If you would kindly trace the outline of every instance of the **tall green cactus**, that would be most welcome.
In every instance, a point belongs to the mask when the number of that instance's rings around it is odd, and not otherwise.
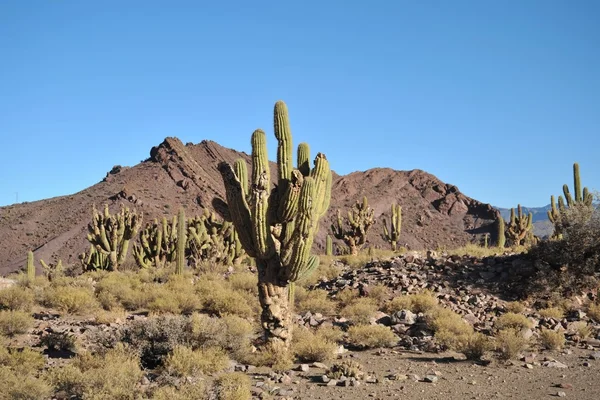
[[[131,211],[122,205],[119,213],[111,215],[107,204],[105,204],[104,213],[99,213],[94,204],[92,221],[88,226],[88,233],[87,238],[90,243],[90,251],[80,255],[80,259],[82,263],[84,270],[95,270],[99,269],[116,270],[123,264],[127,257],[130,240],[135,236],[140,227],[142,220],[142,215],[138,215],[135,210]]]
[[[325,155],[318,153],[314,161],[314,168],[307,170],[301,164],[299,169],[294,169],[292,163],[292,139],[287,107],[283,101],[278,101],[274,108],[274,124],[275,136],[278,142],[277,161],[278,179],[276,188],[272,188],[265,133],[257,129],[252,135],[252,173],[250,194],[245,192],[240,177],[226,161],[219,164],[226,190],[226,196],[230,214],[241,244],[248,255],[255,258],[258,270],[258,280],[259,298],[262,310],[261,320],[267,342],[277,348],[287,350],[290,344],[292,324],[291,315],[292,304],[290,300],[294,282],[311,273],[319,265],[319,258],[310,253],[319,221],[326,211],[329,204],[331,192],[331,171]]]
[[[564,200],[562,196],[558,196],[558,203],[555,203],[554,196],[551,196],[551,210],[548,211],[548,217],[554,226],[553,239],[561,239],[565,228],[569,223],[567,213],[569,209],[589,210],[590,212],[593,208],[593,195],[589,192],[587,187],[581,188],[579,164],[574,162],[573,167],[574,191],[574,198],[571,194],[567,184],[563,185]]]
[[[384,218],[383,234],[383,238],[390,243],[392,251],[397,251],[397,243],[400,237],[401,232],[402,214],[402,207],[394,202],[391,206],[391,219],[390,228],[387,227],[387,223]]]
[[[34,263],[34,255],[32,251],[28,251],[27,256],[27,262],[26,266],[27,280],[29,284],[31,284],[35,281],[36,271]]]
[[[178,217],[177,241],[176,254],[176,268],[175,273],[178,275],[182,275],[186,264],[186,253],[187,231],[186,219],[185,215],[185,211],[183,207],[179,208]]]
[[[527,237],[530,232],[532,232],[533,226],[532,224],[533,216],[531,212],[527,216],[523,214],[522,208],[520,204],[518,206],[518,212],[516,215],[513,207],[511,210],[510,221],[507,228],[506,233],[511,245],[524,245]]]
[[[366,196],[364,196],[361,202],[357,201],[352,208],[348,211],[348,215],[345,221],[346,228],[339,209],[337,212],[337,222],[331,225],[331,230],[335,238],[342,240],[349,248],[352,255],[356,256],[359,250],[366,242],[367,233],[372,225],[375,223],[374,215],[374,211],[368,204]]]
[[[505,247],[506,242],[505,227],[505,222],[503,217],[502,216],[498,214],[498,219],[496,224],[497,232],[497,245],[500,249],[504,249]]]
[[[326,240],[326,255],[328,256],[332,256],[333,254],[333,246],[332,239],[330,235],[327,235]]]

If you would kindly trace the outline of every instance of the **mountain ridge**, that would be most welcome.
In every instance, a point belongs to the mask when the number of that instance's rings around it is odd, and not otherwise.
[[[92,205],[99,207],[106,202],[113,213],[123,204],[144,214],[144,223],[163,216],[172,216],[182,204],[188,216],[199,215],[206,208],[215,211],[225,218],[228,214],[223,183],[217,165],[222,161],[232,163],[239,157],[243,158],[251,169],[250,155],[224,147],[211,140],[184,144],[177,137],[168,137],[150,150],[150,157],[131,167],[114,166],[100,182],[71,195],[0,207],[0,275],[22,268],[28,250],[33,250],[36,260],[43,259],[48,262],[60,258],[65,264],[79,263],[77,256],[89,246],[86,240],[87,224],[91,221]],[[444,183],[433,175],[421,170],[400,171],[385,167],[378,167],[363,171],[356,171],[343,176],[333,172],[332,198],[331,205],[321,222],[314,246],[315,251],[322,252],[327,233],[338,209],[345,213],[346,209],[366,195],[378,221],[368,234],[369,245],[385,248],[389,245],[382,239],[383,219],[389,220],[391,202],[398,202],[403,208],[403,227],[399,245],[412,249],[458,247],[470,242],[479,242],[483,233],[490,232],[494,241],[493,222],[500,213],[490,205],[482,203],[463,194],[455,185]],[[276,163],[270,162],[272,179],[276,177]]]

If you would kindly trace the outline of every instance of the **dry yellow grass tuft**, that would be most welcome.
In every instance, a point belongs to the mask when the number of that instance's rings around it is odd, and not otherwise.
[[[551,307],[543,309],[542,309],[538,311],[539,315],[543,318],[550,318],[558,320],[562,319],[564,316],[564,311],[562,308],[556,307]]]
[[[33,317],[29,314],[25,312],[21,311],[15,311],[5,310],[0,312],[0,334],[7,336],[13,336],[17,334],[21,334],[26,332],[33,327],[34,321]]]
[[[513,328],[505,328],[497,332],[495,336],[496,342],[496,348],[499,352],[500,358],[505,359],[513,359],[528,348],[530,341],[524,337],[521,330]]]
[[[214,389],[217,399],[218,400],[250,400],[252,396],[251,391],[251,385],[250,378],[242,372],[233,372],[231,373],[225,373],[216,378],[214,385]]]
[[[550,350],[559,350],[564,346],[565,342],[565,337],[564,332],[560,331],[555,331],[547,329],[543,329],[540,333],[540,343],[543,348]]]
[[[301,327],[299,327],[293,330],[293,340],[291,349],[298,359],[305,362],[322,362],[330,360],[334,357],[337,349],[337,344],[333,341],[329,340],[326,335],[316,333],[309,329]]]
[[[229,358],[225,352],[221,348],[215,347],[211,347],[195,350],[185,346],[179,345],[172,350],[174,351],[165,358],[164,369],[167,374],[180,377],[195,377],[201,374],[211,374],[222,371],[229,366]]]
[[[351,326],[348,330],[347,334],[348,338],[348,343],[354,346],[365,348],[388,347],[394,346],[398,341],[398,337],[387,327],[379,325],[359,325],[355,326]]]
[[[354,324],[360,325],[363,324],[368,324],[377,312],[377,305],[376,301],[370,298],[356,298],[349,304],[340,310],[340,316],[348,319]]]
[[[320,313],[324,315],[331,315],[335,313],[336,307],[336,303],[329,299],[327,291],[320,289],[315,289],[317,290],[308,291],[302,300],[298,300],[296,307],[297,312],[302,313],[309,311],[312,313]]]
[[[524,315],[509,312],[502,315],[496,320],[495,324],[495,328],[499,330],[507,329],[511,329],[520,330],[529,329],[533,327],[533,323]]]

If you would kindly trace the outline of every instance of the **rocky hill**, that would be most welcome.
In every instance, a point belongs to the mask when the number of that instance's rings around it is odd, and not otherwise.
[[[35,258],[52,261],[58,258],[69,264],[78,263],[78,255],[89,247],[85,238],[93,203],[100,207],[107,202],[112,212],[117,211],[121,203],[142,213],[146,222],[158,217],[174,215],[182,204],[188,216],[200,214],[204,208],[212,209],[226,217],[225,191],[217,165],[224,160],[232,163],[238,156],[246,159],[250,169],[250,158],[248,154],[225,148],[212,141],[183,144],[178,138],[168,137],[159,145],[152,148],[148,159],[132,167],[114,166],[99,183],[72,195],[0,207],[0,274],[4,275],[22,267],[28,250],[34,250]],[[374,208],[377,222],[369,233],[370,246],[387,247],[381,236],[383,229],[383,218],[389,219],[391,202],[397,202],[403,206],[403,225],[400,244],[410,249],[454,248],[473,241],[480,241],[482,233],[491,232],[494,241],[493,224],[499,212],[488,204],[483,204],[462,194],[456,186],[444,183],[432,175],[420,170],[398,171],[387,168],[375,168],[362,172],[355,172],[344,176],[334,175],[331,206],[321,225],[315,245],[317,252],[321,252],[331,223],[338,208],[344,213],[354,202],[366,195],[370,205]],[[275,163],[272,163],[272,177],[276,177]]]

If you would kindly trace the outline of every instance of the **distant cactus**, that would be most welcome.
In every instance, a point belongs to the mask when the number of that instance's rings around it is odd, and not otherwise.
[[[314,169],[307,169],[301,165],[299,169],[292,169],[292,139],[287,107],[283,101],[275,103],[274,116],[275,136],[278,142],[277,157],[278,180],[276,189],[272,189],[265,133],[257,129],[252,135],[252,163],[251,190],[246,197],[239,174],[228,164],[223,162],[218,165],[225,185],[229,211],[241,244],[248,255],[255,258],[258,271],[259,300],[262,308],[261,321],[268,344],[277,349],[287,350],[291,342],[293,294],[294,282],[311,273],[319,264],[319,257],[310,254],[319,220],[328,209],[331,191],[331,171],[325,155],[318,153],[314,161]]]
[[[498,219],[496,224],[497,230],[497,246],[502,249],[505,248],[506,237],[505,234],[505,222],[502,216],[500,215]]]
[[[574,191],[574,199],[570,192],[567,184],[563,184],[563,190],[564,198],[561,196],[557,197],[559,202],[555,203],[553,194],[551,197],[551,210],[548,211],[548,217],[554,226],[553,239],[561,239],[564,229],[569,223],[568,218],[566,215],[568,209],[593,210],[593,195],[589,192],[587,187],[581,188],[579,164],[574,162],[573,167]]]
[[[395,252],[397,249],[397,243],[400,237],[402,220],[402,207],[394,203],[391,206],[391,219],[390,228],[387,227],[387,223],[384,218],[383,234],[383,238],[391,244],[391,250]]]
[[[26,267],[27,279],[29,283],[33,283],[35,281],[36,271],[34,263],[34,255],[32,251],[28,251],[27,256],[27,262]]]
[[[63,268],[62,261],[60,258],[56,264],[48,264],[41,259],[39,260],[42,267],[45,275],[48,280],[51,281],[55,278],[63,275]]]
[[[506,234],[512,246],[513,245],[524,245],[528,235],[533,229],[532,221],[534,216],[530,213],[526,216],[523,214],[521,205],[519,203],[518,208],[518,212],[516,215],[513,207],[511,210],[510,221],[506,230]]]
[[[212,263],[232,264],[236,265],[240,264],[245,257],[245,253],[238,238],[236,230],[231,222],[223,221],[217,219],[214,213],[205,210],[202,216],[196,217],[189,221],[188,226],[188,243],[190,258],[196,266],[202,261],[208,261]]]
[[[133,252],[137,265],[141,268],[160,268],[165,267],[173,262],[176,256],[177,230],[177,216],[173,216],[170,224],[165,216],[160,223],[156,219],[151,223],[146,224],[145,228],[139,232],[139,244],[135,243],[133,247]]]
[[[348,216],[345,221],[345,225],[339,209],[337,212],[337,222],[331,225],[331,230],[335,238],[342,240],[348,247],[351,255],[357,255],[359,250],[366,242],[367,233],[370,228],[375,222],[374,216],[374,211],[368,204],[366,195],[361,202],[357,201],[353,207],[348,212]]]
[[[182,275],[186,264],[186,254],[187,230],[187,226],[186,222],[185,211],[183,207],[179,208],[178,217],[177,241],[176,254],[176,268],[175,273],[178,275]]]
[[[109,211],[108,205],[105,204],[104,213],[99,213],[94,205],[92,222],[88,226],[88,233],[87,238],[90,243],[90,251],[80,255],[80,259],[85,271],[101,269],[112,270],[117,270],[123,263],[126,259],[130,241],[136,234],[140,227],[142,220],[142,215],[138,215],[135,210],[131,211],[122,205],[119,213],[111,215]]]
[[[328,256],[332,256],[333,254],[333,246],[332,239],[330,235],[327,235],[326,240],[326,255]]]

